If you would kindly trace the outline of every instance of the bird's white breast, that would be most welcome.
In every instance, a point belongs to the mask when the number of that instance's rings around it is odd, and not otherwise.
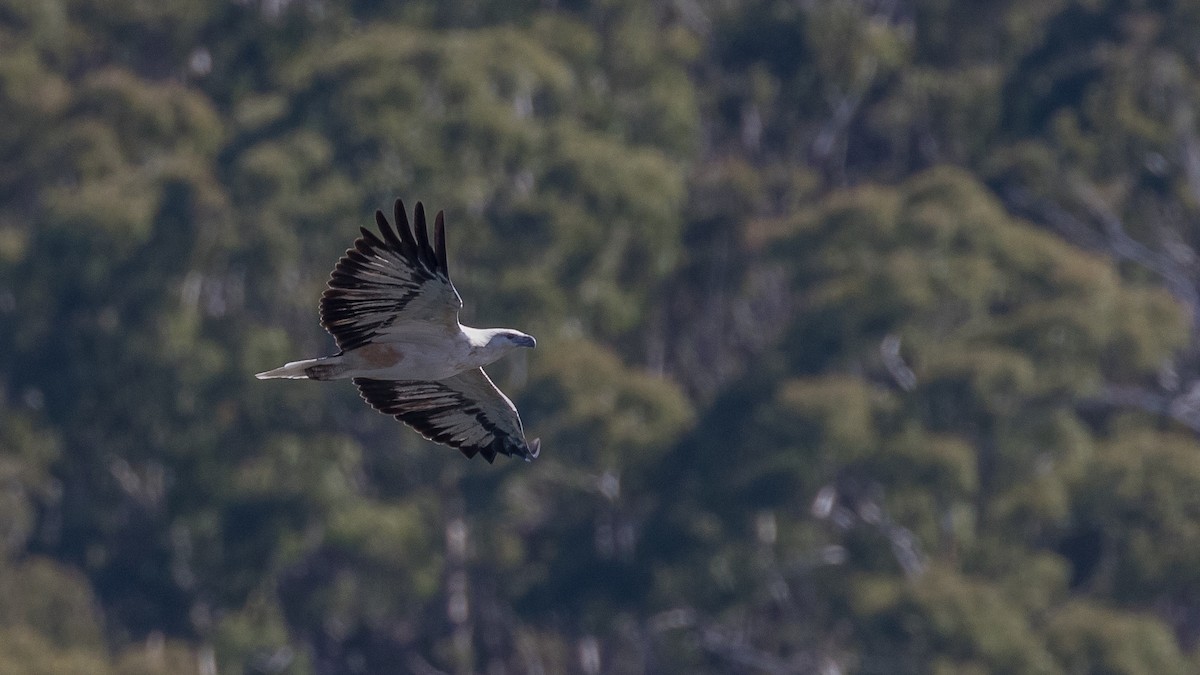
[[[421,330],[389,333],[359,348],[345,354],[346,364],[350,369],[346,376],[396,380],[441,380],[487,364],[493,360],[463,332]]]

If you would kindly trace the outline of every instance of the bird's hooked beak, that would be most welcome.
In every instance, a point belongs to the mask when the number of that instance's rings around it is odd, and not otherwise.
[[[536,340],[531,336],[527,335],[523,335],[515,338],[513,341],[515,345],[531,348],[536,348]]]

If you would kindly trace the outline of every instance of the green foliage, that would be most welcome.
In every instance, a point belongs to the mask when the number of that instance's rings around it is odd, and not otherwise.
[[[588,28],[562,18],[545,17],[528,30],[502,27],[450,34],[386,25],[348,38],[295,63],[283,80],[296,116],[322,128],[323,136],[303,135],[304,146],[289,148],[299,140],[266,138],[246,154],[243,166],[245,194],[332,204],[350,187],[338,184],[338,196],[324,194],[333,187],[296,180],[296,171],[307,165],[322,174],[330,159],[346,163],[356,196],[351,202],[364,206],[388,199],[398,182],[449,211],[456,226],[449,231],[460,287],[482,307],[502,301],[504,293],[538,292],[551,306],[577,305],[593,330],[610,335],[625,333],[641,322],[646,290],[670,271],[678,255],[678,209],[683,197],[683,170],[674,139],[653,133],[654,144],[626,138],[634,132],[608,126],[610,100],[593,89],[602,77],[594,60],[605,51]],[[529,289],[503,277],[499,288],[483,280],[480,270],[495,269],[515,254],[527,274],[559,281]],[[695,114],[686,97],[670,101],[684,112],[654,115]],[[694,125],[678,123],[677,136],[688,137]],[[536,38],[553,32],[554,40],[545,46]]]
[[[900,586],[891,580],[861,579],[853,601],[857,613],[867,624],[863,631],[869,641],[862,652],[872,660],[863,664],[864,670],[903,673],[1003,672],[1038,673],[1055,673],[1052,660],[1020,607],[1014,607],[1004,595],[987,583],[976,581],[939,569],[931,569],[916,583]]]
[[[466,672],[1182,673],[1196,670],[1200,607],[1200,413],[1195,403],[1200,139],[1195,54],[1200,16],[1189,3],[1039,2],[563,2],[144,2],[136,0],[0,0],[0,471],[0,672],[112,674]],[[513,325],[539,336],[539,348],[489,368],[544,449],[535,463],[466,461],[363,406],[349,383],[257,383],[249,374],[333,346],[316,325],[315,306],[333,260],[394,196],[447,211],[450,263],[470,325]]]
[[[1200,500],[1196,488],[1200,475],[1200,459],[1195,452],[1191,439],[1134,427],[1126,429],[1098,447],[1087,470],[1072,481],[1071,490],[1076,493],[1072,522],[1075,527],[1099,532],[1104,541],[1102,559],[1097,565],[1096,576],[1087,582],[1105,590],[1114,600],[1136,606],[1147,598],[1192,594],[1200,581],[1200,571],[1189,552],[1200,535],[1197,518],[1200,513]]]
[[[1047,627],[1050,647],[1064,665],[1064,673],[1108,673],[1124,675],[1134,675],[1140,673],[1191,673],[1194,667],[1181,652],[1169,630],[1159,622],[1151,618],[1119,613],[1080,599],[1063,607],[1050,618]]]
[[[101,674],[110,672],[104,653],[78,648],[72,648],[65,650],[58,649],[46,639],[23,626],[0,633],[0,666],[11,672],[22,672],[34,675],[50,675],[57,674],[80,675],[96,673]]]

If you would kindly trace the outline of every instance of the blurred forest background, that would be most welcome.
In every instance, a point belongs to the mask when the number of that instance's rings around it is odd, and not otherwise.
[[[47,675],[466,673],[1174,674],[1200,670],[1200,4],[1178,0],[413,0],[0,0],[0,673]],[[538,349],[491,368],[544,448],[535,463],[468,461],[367,408],[348,383],[258,383],[252,373],[334,348],[317,324],[316,303],[333,263],[373,213],[398,196],[448,212],[450,256],[468,324],[514,326],[538,336]]]

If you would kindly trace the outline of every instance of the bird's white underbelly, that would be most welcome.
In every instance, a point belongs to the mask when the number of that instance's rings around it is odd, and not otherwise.
[[[444,341],[434,344],[426,340],[400,340],[391,342],[371,343],[343,355],[348,369],[343,376],[396,380],[441,380],[485,364],[473,362],[471,346],[460,340]]]

